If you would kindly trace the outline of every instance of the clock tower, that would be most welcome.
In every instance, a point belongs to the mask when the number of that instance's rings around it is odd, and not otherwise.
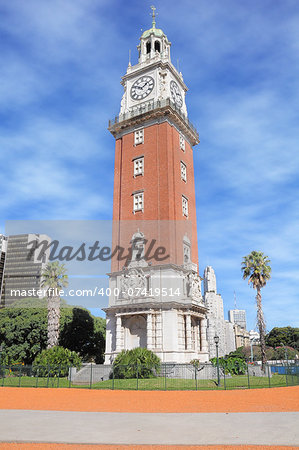
[[[117,254],[113,257],[109,279],[110,295],[108,308],[105,308],[107,324],[105,363],[110,365],[120,351],[144,346],[156,353],[163,362],[189,363],[191,359],[208,360],[206,307],[201,292],[201,279],[198,273],[198,260],[196,214],[193,159],[193,146],[199,143],[198,133],[189,121],[185,100],[187,89],[181,73],[171,64],[170,50],[171,44],[162,30],[156,28],[155,11],[153,6],[152,27],[143,33],[137,48],[139,55],[137,65],[129,65],[121,83],[124,89],[119,116],[109,122],[109,130],[116,140],[115,153],[113,214],[113,249],[129,249],[129,255],[125,260]]]

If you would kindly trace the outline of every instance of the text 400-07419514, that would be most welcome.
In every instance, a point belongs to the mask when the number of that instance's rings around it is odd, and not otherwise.
[[[103,296],[109,296],[113,293],[117,297],[121,295],[124,295],[140,297],[144,296],[145,297],[152,297],[159,296],[166,297],[166,296],[170,297],[181,296],[180,288],[175,289],[171,288],[153,288],[147,289],[135,287],[136,288],[130,288],[126,290],[117,288],[112,289],[108,288],[105,289],[103,288],[98,289],[96,295]]]

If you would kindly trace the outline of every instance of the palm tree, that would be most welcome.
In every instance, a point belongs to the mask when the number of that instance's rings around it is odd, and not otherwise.
[[[252,251],[251,253],[243,258],[241,269],[243,273],[243,280],[249,278],[248,282],[251,286],[257,290],[256,300],[257,306],[257,324],[259,329],[261,349],[262,361],[263,370],[266,362],[265,330],[265,324],[263,312],[262,307],[262,303],[261,288],[263,288],[271,277],[271,273],[270,260],[262,252]]]
[[[47,288],[48,312],[48,339],[47,348],[51,348],[58,345],[59,335],[60,307],[60,296],[59,291],[64,287],[68,286],[68,277],[66,274],[66,267],[62,264],[60,265],[58,261],[54,262],[49,262],[45,268],[42,274],[42,286]]]

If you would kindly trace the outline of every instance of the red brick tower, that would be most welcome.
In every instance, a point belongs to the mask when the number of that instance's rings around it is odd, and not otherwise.
[[[116,138],[113,211],[113,249],[117,246],[127,248],[133,244],[133,252],[129,262],[113,258],[110,279],[110,287],[112,291],[107,310],[107,330],[106,363],[111,362],[119,351],[142,345],[156,352],[166,362],[188,362],[193,358],[207,359],[205,306],[201,294],[201,280],[198,274],[198,254],[193,159],[193,146],[199,142],[198,133],[188,120],[185,99],[187,89],[182,76],[170,62],[170,43],[162,30],[156,28],[154,7],[152,28],[142,34],[138,48],[140,61],[134,66],[129,65],[122,82],[124,89],[119,116],[109,123],[109,130]],[[162,258],[152,258],[150,262],[144,257],[152,242],[165,249]]]

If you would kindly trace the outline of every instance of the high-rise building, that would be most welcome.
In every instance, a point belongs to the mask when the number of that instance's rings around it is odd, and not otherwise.
[[[229,321],[240,326],[242,328],[246,329],[246,311],[244,310],[234,309],[228,311],[228,315]]]
[[[0,307],[2,306],[1,297],[3,283],[4,275],[4,271],[5,263],[7,248],[7,239],[4,235],[0,234]]]
[[[12,303],[25,297],[42,297],[42,295],[30,295],[33,289],[37,291],[41,289],[41,275],[47,262],[48,256],[46,252],[40,260],[39,257],[39,252],[31,252],[39,242],[45,240],[50,241],[48,236],[36,234],[21,234],[8,236],[7,241],[7,247],[3,280],[1,300],[2,306],[10,306]]]
[[[226,346],[226,354],[228,354],[236,350],[236,340],[235,335],[234,324],[229,321],[225,320],[225,326]]]
[[[237,348],[250,345],[250,338],[249,333],[246,329],[246,328],[239,326],[241,325],[235,324],[234,323],[235,342],[235,344],[236,348]]]
[[[116,141],[115,146],[114,194],[113,205],[113,247],[127,248],[132,246],[132,255],[126,263],[114,257],[109,280],[110,289],[109,307],[105,309],[107,320],[106,347],[105,363],[111,363],[121,350],[142,346],[152,350],[166,362],[188,362],[194,358],[204,361],[208,360],[206,307],[201,294],[201,279],[198,273],[197,231],[193,160],[193,146],[199,143],[198,133],[188,119],[185,97],[187,89],[181,73],[172,65],[170,53],[171,44],[164,32],[156,27],[154,7],[152,27],[144,32],[140,38],[138,63],[134,65],[130,63],[121,82],[124,88],[119,116],[109,123],[109,129]],[[150,261],[145,256],[153,243],[165,249],[164,259],[156,257]]]
[[[253,345],[257,345],[260,344],[260,336],[259,332],[258,332],[254,330],[250,330],[249,333],[249,338],[251,343],[252,341]]]
[[[219,357],[224,356],[235,350],[235,340],[234,327],[232,323],[225,321],[224,316],[223,300],[220,294],[217,293],[217,285],[215,271],[211,266],[206,266],[204,273],[204,299],[205,303],[208,308],[207,314],[208,324],[207,333],[209,348],[209,354],[210,358],[215,357],[216,353],[215,336],[219,337],[218,351]]]
[[[216,278],[214,270],[211,266],[206,266],[204,273],[204,299],[205,303],[208,308],[207,316],[208,322],[207,334],[209,346],[209,352],[210,358],[216,356],[216,348],[214,338],[217,335],[219,338],[219,342],[218,346],[219,350],[219,356],[224,356],[226,353],[226,343],[225,326],[223,306],[223,300],[220,294],[217,293]]]

